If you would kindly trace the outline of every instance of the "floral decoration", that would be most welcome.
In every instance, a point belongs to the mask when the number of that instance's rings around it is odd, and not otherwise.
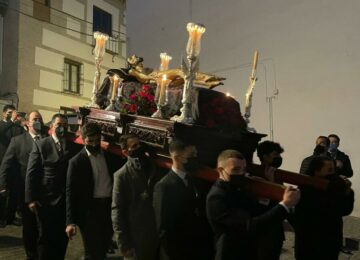
[[[128,99],[122,101],[120,107],[120,112],[130,114],[136,114],[146,116],[151,116],[157,109],[154,99],[155,97],[154,92],[154,88],[148,85],[144,84],[145,85],[142,85],[140,89],[136,90],[135,90],[130,94]]]

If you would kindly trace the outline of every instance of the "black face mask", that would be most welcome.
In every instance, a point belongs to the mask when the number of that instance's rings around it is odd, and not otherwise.
[[[40,132],[41,134],[43,126],[42,122],[38,121],[34,121],[36,122],[33,122],[32,126],[35,132],[39,134]]]
[[[339,179],[339,178],[335,173],[331,173],[333,174],[330,174],[324,177],[324,179],[331,180],[335,179]]]
[[[246,185],[246,181],[247,177],[244,175],[230,175],[230,179],[229,183],[230,187],[235,188],[240,188],[240,189]]]
[[[282,164],[283,158],[281,157],[274,157],[271,164],[272,167],[279,168]]]
[[[321,145],[317,145],[314,150],[314,154],[318,155],[321,154],[325,153],[326,152],[326,148],[325,147]]]
[[[137,170],[146,169],[149,167],[150,163],[148,156],[147,157],[145,153],[147,152],[146,146],[140,145],[137,149],[129,151],[128,152],[128,159],[131,163]]]
[[[85,146],[86,148],[90,153],[91,154],[96,154],[100,153],[101,149],[101,146],[99,145],[94,145],[96,146],[91,145],[87,145]]]
[[[184,168],[186,172],[194,172],[199,168],[199,164],[196,157],[189,157],[191,158],[187,158],[187,162],[184,164]]]
[[[55,131],[57,137],[60,138],[66,136],[67,132],[67,128],[66,130],[63,126],[60,126],[56,128]]]
[[[129,150],[128,152],[128,156],[132,158],[136,158],[141,159],[145,158],[146,156],[145,154],[146,150],[143,145],[140,145],[139,147],[133,150]]]

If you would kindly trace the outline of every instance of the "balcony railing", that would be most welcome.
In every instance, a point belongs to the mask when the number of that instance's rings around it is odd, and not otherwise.
[[[110,38],[106,41],[105,48],[106,52],[111,53],[109,54],[115,55],[119,54],[120,50],[120,41],[118,39]],[[94,48],[95,46],[95,40],[94,38],[92,44]]]

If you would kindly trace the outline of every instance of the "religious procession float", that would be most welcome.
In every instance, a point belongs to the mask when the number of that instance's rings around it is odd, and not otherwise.
[[[243,153],[248,163],[248,170],[252,173],[261,175],[262,167],[252,163],[253,154],[259,141],[267,135],[257,133],[248,127],[251,110],[252,93],[256,82],[256,71],[259,52],[255,51],[250,81],[245,99],[244,118],[241,113],[240,104],[230,96],[213,89],[217,86],[222,85],[225,78],[200,72],[199,65],[199,58],[202,36],[206,29],[202,24],[189,23],[187,29],[189,36],[186,48],[186,58],[183,58],[180,68],[174,69],[169,69],[170,56],[165,53],[160,53],[160,67],[158,71],[144,67],[143,58],[133,55],[127,59],[127,68],[110,69],[101,84],[100,66],[105,50],[105,43],[109,36],[99,33],[95,33],[96,45],[94,50],[96,70],[91,104],[84,107],[74,107],[77,114],[80,126],[87,122],[94,122],[100,125],[102,129],[103,139],[102,146],[109,151],[121,155],[121,149],[117,143],[121,135],[128,134],[135,134],[145,143],[153,148],[157,156],[156,162],[162,167],[167,168],[171,167],[168,151],[169,142],[174,138],[179,138],[197,146],[199,163],[204,166],[199,169],[197,176],[212,183],[217,177],[215,169],[217,155],[225,149],[236,149]],[[281,201],[284,186],[258,180],[250,179],[246,181],[242,180],[238,184],[256,195]],[[299,185],[307,184],[322,190],[327,189],[327,182],[310,177],[278,169],[275,173],[275,178],[278,182]],[[81,138],[77,137],[74,142],[82,143]]]

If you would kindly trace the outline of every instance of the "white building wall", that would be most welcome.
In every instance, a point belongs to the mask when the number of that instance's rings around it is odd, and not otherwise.
[[[19,48],[20,52],[19,71],[19,85],[28,85],[20,90],[21,109],[26,111],[36,108],[42,112],[45,120],[49,120],[54,112],[58,111],[61,106],[77,106],[89,103],[91,97],[95,70],[93,50],[92,14],[94,5],[112,14],[112,27],[114,31],[121,31],[120,25],[123,25],[122,8],[121,2],[97,0],[86,1],[78,0],[63,0],[61,1],[51,1],[50,18],[50,23],[39,21],[29,16],[21,16],[21,28]],[[78,62],[82,64],[82,81],[80,94],[71,94],[63,91],[64,71],[64,58]],[[106,51],[101,67],[101,82],[106,73],[107,69],[125,67],[125,61],[121,49],[122,44],[118,42],[119,53],[115,55]],[[33,16],[33,0],[23,0],[20,6],[26,14]]]
[[[229,0],[225,1],[211,0],[184,1],[166,0],[151,1],[140,0],[127,2],[128,54],[135,53],[144,57],[146,66],[157,68],[159,64],[159,53],[165,51],[174,57],[169,67],[179,67],[181,56],[185,49],[187,40],[186,23],[190,21],[200,22],[206,25],[207,29],[203,37],[200,67],[202,71],[213,72],[226,77],[225,85],[216,89],[220,91],[229,92],[244,105],[243,99],[248,83],[251,62],[254,50],[258,49],[260,53],[260,62],[258,70],[258,81],[255,88],[251,124],[258,132],[269,134],[269,105],[266,101],[266,97],[270,97],[277,87],[279,94],[273,105],[274,140],[280,143],[285,148],[283,169],[298,171],[303,158],[311,154],[317,136],[335,133],[341,137],[340,149],[350,155],[354,169],[353,186],[356,192],[356,205],[353,215],[360,216],[360,163],[357,159],[360,155],[360,141],[356,134],[360,132],[360,121],[354,116],[360,109],[360,90],[359,86],[360,76],[360,34],[356,33],[360,22],[360,2],[355,0],[343,1],[339,0],[319,1],[304,0],[300,1],[275,0],[271,1],[257,0]]]

